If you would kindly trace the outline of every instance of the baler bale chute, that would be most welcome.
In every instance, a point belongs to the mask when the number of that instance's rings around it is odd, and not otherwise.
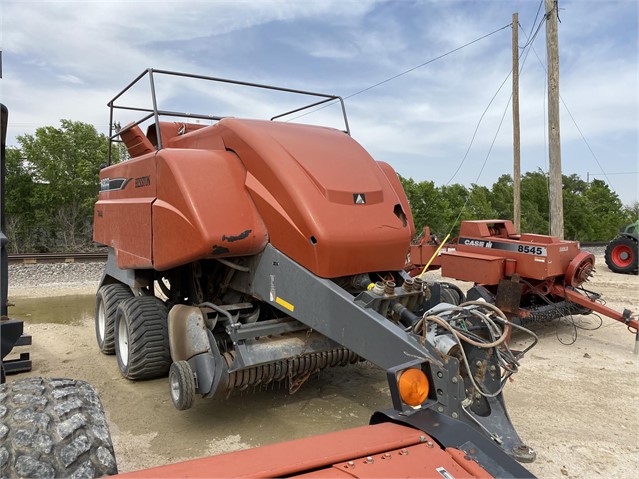
[[[351,136],[341,97],[210,77],[148,69],[111,101],[111,154],[121,141],[131,158],[101,169],[99,199],[95,206],[94,240],[108,247],[109,257],[96,299],[96,336],[102,353],[116,354],[121,373],[132,381],[169,375],[171,398],[178,409],[190,408],[196,395],[233,397],[233,391],[286,381],[293,392],[313,374],[325,368],[367,360],[387,371],[394,408],[386,417],[413,424],[442,414],[475,430],[519,461],[533,461],[535,453],[521,442],[507,414],[501,388],[516,370],[523,352],[511,351],[500,339],[512,328],[502,312],[491,306],[464,302],[463,292],[454,296],[458,305],[439,305],[430,299],[432,286],[402,271],[414,228],[409,204],[396,174],[388,164],[374,160]],[[315,98],[315,102],[263,121],[161,110],[155,93],[158,76],[180,81],[203,80],[209,85],[231,85]],[[330,102],[341,105],[343,130],[274,120]],[[150,80],[151,106],[146,109],[121,103],[127,92],[143,78]],[[120,128],[113,115],[124,112],[144,115]],[[475,458],[485,448],[472,446],[466,453]],[[510,474],[527,473],[514,467]]]

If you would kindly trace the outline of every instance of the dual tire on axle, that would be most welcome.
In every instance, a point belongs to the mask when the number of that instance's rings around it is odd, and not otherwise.
[[[171,397],[176,408],[182,410],[190,408],[193,403],[196,389],[193,372],[186,361],[172,362],[170,351],[168,329],[168,311],[164,302],[154,296],[134,296],[131,290],[125,285],[118,283],[101,286],[96,296],[96,314],[95,318],[96,336],[99,349],[105,354],[115,354],[121,375],[130,380],[140,380],[160,378],[169,375]]]

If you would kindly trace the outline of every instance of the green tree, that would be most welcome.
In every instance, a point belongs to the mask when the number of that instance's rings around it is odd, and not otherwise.
[[[495,209],[492,205],[492,192],[487,187],[474,184],[472,184],[471,187],[469,200],[467,206],[467,211],[468,209],[472,219],[497,219],[497,213]]]
[[[577,175],[572,175],[562,177],[563,185],[564,233],[565,240],[574,240],[589,241],[592,235],[592,228],[584,193],[588,189],[588,184]]]
[[[628,217],[618,196],[615,192],[611,191],[609,187],[604,181],[595,179],[590,184],[584,193],[584,205],[588,210],[591,229],[591,237],[586,240],[593,241],[606,241],[612,239],[617,233],[622,226],[630,222]]]
[[[440,214],[442,220],[441,224],[436,231],[442,236],[451,233],[451,237],[458,236],[460,222],[469,219],[473,219],[472,212],[467,209],[467,200],[470,194],[469,190],[461,184],[453,184],[453,185],[443,186],[439,188],[442,199],[442,203],[443,209]]]
[[[491,205],[495,213],[495,217],[498,219],[508,219],[513,220],[513,204],[514,202],[513,181],[511,176],[506,174],[499,177],[497,181],[492,185],[491,192]]]
[[[34,135],[22,135],[17,138],[20,148],[20,155],[24,164],[29,165],[33,181],[36,185],[31,192],[30,201],[26,201],[22,211],[29,210],[43,234],[40,248],[76,250],[91,245],[92,217],[93,205],[97,198],[98,188],[98,174],[100,165],[106,161],[108,144],[106,136],[98,133],[92,125],[68,120],[61,120],[61,127],[57,128],[50,126],[37,129]]]
[[[424,226],[429,226],[432,232],[436,234],[440,233],[439,227],[444,223],[442,215],[443,207],[441,197],[437,189],[432,181],[425,181],[417,183],[412,179],[406,179],[400,176],[400,180],[403,186],[410,204],[417,235],[421,234]]]
[[[549,234],[549,213],[548,184],[546,174],[540,171],[535,172],[528,172],[523,175],[521,179],[521,231],[525,232],[541,234]]]
[[[23,159],[21,151],[16,148],[6,148],[6,163],[5,203],[6,231],[9,251],[13,253],[19,253],[33,250],[37,237],[35,233],[37,223],[33,211],[37,210],[36,197],[36,190],[37,186],[32,177],[32,173],[27,163]]]

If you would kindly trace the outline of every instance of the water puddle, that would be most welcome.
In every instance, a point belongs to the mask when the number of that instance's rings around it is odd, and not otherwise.
[[[54,297],[32,298],[20,298],[13,301],[16,305],[9,308],[9,316],[32,324],[43,323],[73,324],[77,324],[88,318],[93,318],[95,311],[95,295],[91,294],[89,295],[73,295]]]

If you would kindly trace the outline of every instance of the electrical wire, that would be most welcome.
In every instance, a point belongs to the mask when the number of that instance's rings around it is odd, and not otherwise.
[[[540,30],[543,25],[547,20],[549,14],[545,14],[540,21],[535,31],[534,35],[526,35],[529,38],[524,46],[518,47],[523,50],[524,49],[534,42]],[[535,26],[535,22],[536,22],[544,0],[541,0],[539,5],[535,19],[533,22],[533,26],[531,29],[531,34]]]
[[[478,130],[485,115],[496,97],[512,73],[512,68],[496,92],[491,99],[488,105],[482,114],[477,125],[465,154],[460,164],[446,184],[447,187],[457,174],[465,162],[475,139]],[[495,135],[491,144],[489,150],[475,181],[477,183],[487,163],[499,133],[512,98],[512,93],[511,93],[503,113]],[[469,191],[457,217],[451,226],[448,235],[450,235],[459,221],[470,199],[471,192]],[[523,71],[530,51],[530,48],[525,51],[522,51],[518,57],[523,58],[519,71],[520,75]],[[532,44],[531,41],[525,45]]]
[[[608,177],[601,163],[596,155],[592,149],[581,129],[577,123],[568,106],[560,93],[559,95],[560,101],[566,110],[574,125],[585,144],[592,156],[602,172],[608,183],[613,190],[616,190],[611,182]],[[542,61],[538,54],[534,48],[534,45],[531,45],[531,49],[532,49],[546,75],[547,75],[547,68]],[[545,102],[544,104],[544,115],[545,113]],[[545,78],[545,86],[547,80]]]
[[[512,22],[506,25],[467,43],[447,52],[415,66],[401,72],[388,78],[351,94],[342,97],[343,100],[349,99],[373,89],[414,71],[432,63],[460,50],[491,36],[507,28],[512,26]],[[287,121],[289,122],[316,112],[333,105],[337,103],[337,100],[327,103],[317,108],[291,118]]]
[[[481,395],[488,398],[496,397],[502,392],[507,379],[518,370],[518,358],[537,344],[538,338],[533,332],[508,320],[503,312],[492,304],[481,301],[466,301],[458,306],[452,305],[442,308],[438,306],[435,315],[433,309],[426,311],[422,317],[412,328],[415,334],[421,334],[422,344],[427,340],[427,334],[434,333],[438,326],[449,332],[459,348],[459,354],[466,371],[468,379],[476,391]],[[497,391],[489,392],[482,389],[475,379],[467,356],[461,341],[482,349],[490,349],[496,358],[500,368],[504,371]],[[518,357],[513,353],[506,341],[513,327],[525,332],[533,337],[533,341]],[[474,318],[480,322],[480,326],[474,325],[473,329],[480,328],[488,334],[489,339],[470,332],[466,323]],[[427,322],[433,323],[433,329],[427,327]],[[498,321],[503,327],[497,325]]]

